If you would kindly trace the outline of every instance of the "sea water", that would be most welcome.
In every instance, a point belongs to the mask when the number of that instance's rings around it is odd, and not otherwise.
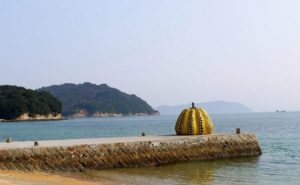
[[[104,170],[89,170],[81,174],[85,178],[90,178],[95,180],[106,179],[110,181],[121,182],[125,184],[163,185],[170,184],[182,185],[211,184],[300,184],[300,113],[295,112],[293,113],[258,113],[236,114],[211,114],[215,127],[216,133],[234,133],[236,128],[241,128],[241,132],[251,132],[256,133],[260,141],[263,154],[258,157],[252,157],[223,160],[203,161],[199,161],[180,163],[157,167],[145,168],[114,169]],[[104,137],[133,136],[139,136],[143,131],[148,135],[166,135],[175,134],[174,128],[177,115],[163,115],[159,116],[131,117],[99,118],[90,118],[58,121],[14,122],[6,122],[0,123],[0,138],[3,142],[7,137],[12,137],[12,139],[21,141],[28,140],[40,140],[63,139]]]

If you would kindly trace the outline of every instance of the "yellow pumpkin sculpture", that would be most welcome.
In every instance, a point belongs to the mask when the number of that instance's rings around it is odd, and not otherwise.
[[[177,120],[175,129],[177,134],[178,135],[205,135],[210,134],[214,132],[213,123],[208,114],[204,109],[195,107],[193,102],[192,107],[187,109],[184,109],[179,116]]]

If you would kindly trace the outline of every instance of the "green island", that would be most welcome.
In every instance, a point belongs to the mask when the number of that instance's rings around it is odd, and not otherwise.
[[[113,88],[105,84],[98,85],[87,82],[80,84],[75,84],[67,83],[60,85],[55,85],[38,89],[38,91],[46,91],[50,93],[59,99],[62,103],[62,115],[70,117],[82,117],[93,116],[97,117],[114,116],[148,115],[152,115],[159,114],[159,112],[153,109],[147,102],[133,94],[129,95],[115,88]]]
[[[119,116],[155,115],[160,113],[155,110],[145,101],[135,95],[130,95],[120,91],[105,84],[97,85],[87,82],[85,83],[76,85],[68,83],[60,85],[55,85],[34,90],[8,85],[4,85],[0,86],[0,120],[4,121],[11,120],[15,121],[28,120],[39,120],[62,119],[62,116],[67,117],[96,117]]]
[[[60,101],[54,96],[47,92],[42,92],[15,86],[7,85],[2,85],[0,88],[0,119],[5,120],[32,120],[39,119],[37,120],[46,119],[61,119],[61,114],[62,106]]]

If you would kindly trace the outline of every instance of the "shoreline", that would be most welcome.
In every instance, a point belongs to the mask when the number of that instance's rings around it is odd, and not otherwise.
[[[20,119],[16,120],[3,120],[5,119],[1,120],[0,121],[1,122],[5,122],[3,123],[8,122],[31,122],[46,121],[56,121],[69,120],[66,118],[62,118],[58,119],[30,119],[18,120]]]
[[[143,113],[127,114],[110,113],[102,113],[104,114],[99,114],[93,115],[95,114],[80,116],[64,116],[68,119],[76,119],[93,118],[108,118],[113,117],[111,118],[116,117],[132,117],[149,116],[158,116],[161,114],[159,113]]]
[[[161,114],[157,113],[159,114],[153,113],[155,114],[135,114],[119,115],[115,116],[115,115],[95,116],[91,115],[92,116],[85,116],[81,117],[71,116],[67,116],[59,118],[57,118],[51,119],[53,118],[45,119],[36,119],[32,118],[28,119],[16,119],[12,120],[0,119],[0,123],[3,122],[30,122],[47,121],[54,121],[71,120],[77,119],[94,118],[106,118],[123,117],[132,117],[149,116],[158,116]]]
[[[11,122],[28,121],[40,121],[55,120],[59,120],[64,119],[64,118],[61,113],[57,113],[41,114],[35,114],[31,115],[30,113],[22,113],[22,114],[17,117],[18,118],[12,119],[0,119],[0,122]]]

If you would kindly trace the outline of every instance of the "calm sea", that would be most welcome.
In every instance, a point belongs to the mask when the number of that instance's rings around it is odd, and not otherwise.
[[[103,179],[119,182],[126,184],[163,185],[173,184],[177,185],[212,184],[300,184],[300,113],[260,113],[238,114],[212,114],[211,116],[214,122],[216,132],[221,132],[234,133],[236,128],[241,128],[241,132],[255,132],[260,140],[263,153],[260,157],[240,158],[236,159],[224,160],[204,161],[181,163],[158,167],[148,168],[114,169],[108,170],[90,171],[80,174],[86,178]],[[34,122],[22,122],[0,123],[0,140],[4,141],[9,135],[14,140],[42,140],[59,139],[82,138],[108,137],[129,136],[137,136],[144,132],[149,135],[156,135],[175,134],[174,127],[177,115],[163,115],[161,116],[135,117],[109,118],[91,118],[71,120]]]

